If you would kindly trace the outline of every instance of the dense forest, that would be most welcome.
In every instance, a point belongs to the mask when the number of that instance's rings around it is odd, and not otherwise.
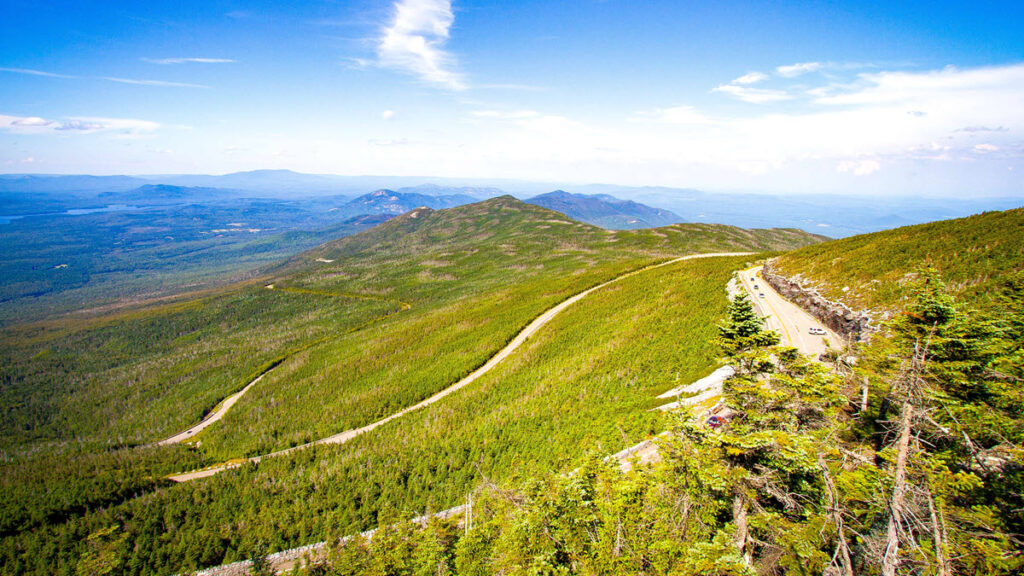
[[[696,379],[715,367],[710,328],[726,306],[724,287],[732,271],[750,263],[746,257],[683,262],[621,281],[571,308],[491,373],[460,393],[342,446],[320,447],[242,467],[195,483],[172,484],[165,475],[294,445],[363,424],[422,399],[476,368],[540,312],[569,296],[628,271],[690,252],[788,250],[820,239],[791,230],[748,231],[724,226],[676,226],[657,230],[608,232],[505,197],[483,203],[442,211],[418,211],[288,260],[257,281],[155,306],[143,305],[111,316],[20,326],[4,332],[4,451],[0,471],[1,563],[12,574],[96,573],[161,574],[219,564],[373,527],[394,511],[437,510],[457,503],[481,478],[514,479],[558,469],[585,450],[616,450],[663,429],[652,408],[653,396],[681,381]],[[147,445],[189,425],[260,373],[265,376],[225,417],[188,444],[160,448]],[[29,405],[40,418],[18,416]]]
[[[731,414],[726,425],[714,428],[689,412],[676,413],[670,433],[660,440],[660,463],[625,472],[593,451],[559,474],[546,474],[514,482],[476,484],[471,515],[413,524],[390,515],[369,541],[359,537],[334,545],[326,561],[304,569],[307,574],[736,574],[1018,574],[1024,567],[1024,418],[1019,411],[1024,375],[1024,275],[1017,273],[999,281],[991,303],[978,310],[953,298],[933,270],[913,285],[912,303],[872,342],[832,356],[828,365],[812,362],[788,348],[772,344],[778,338],[760,326],[746,300],[737,299],[719,328],[718,349],[738,371],[726,384],[723,399]]]

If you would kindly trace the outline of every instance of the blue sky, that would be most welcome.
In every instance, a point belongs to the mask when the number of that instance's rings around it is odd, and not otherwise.
[[[303,172],[491,178],[691,187],[724,191],[939,195],[1024,195],[1024,2],[879,2],[756,3],[611,0],[484,2],[433,0],[266,2],[78,2],[0,0],[0,173],[220,173],[263,168],[287,168]]]

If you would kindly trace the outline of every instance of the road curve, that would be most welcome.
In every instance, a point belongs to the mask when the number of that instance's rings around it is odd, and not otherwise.
[[[215,411],[204,418],[198,424],[168,438],[151,444],[161,446],[180,443],[193,437],[204,429],[222,418],[238,400],[268,373],[281,364],[285,360],[281,359],[275,362],[241,390],[222,401]],[[283,287],[276,290],[283,292],[291,292],[389,303],[393,303],[399,306],[398,310],[386,313],[361,324],[345,332],[346,335],[355,332],[384,319],[399,311],[405,311],[410,309],[412,305],[398,300],[390,300],[369,296],[354,294],[342,294],[288,287]],[[305,345],[297,350],[290,353],[285,358],[316,345],[332,337],[328,335]],[[266,289],[275,290],[275,284],[267,284]]]
[[[226,398],[215,411],[209,414],[197,424],[177,434],[163,440],[156,442],[156,445],[161,446],[180,443],[193,437],[207,427],[220,420],[241,397],[267,374],[269,370],[264,372],[251,381],[240,391]]]
[[[828,349],[826,341],[837,346],[844,341],[841,337],[801,308],[787,300],[760,276],[761,265],[740,272],[741,283],[748,292],[756,310],[767,319],[769,328],[778,331],[781,337],[782,343],[795,347],[802,353],[816,357]],[[817,328],[824,331],[825,335],[815,335],[810,333],[810,328]]]
[[[411,412],[432,404],[473,382],[488,372],[523,344],[526,340],[568,307],[594,292],[622,280],[641,273],[687,260],[702,258],[751,255],[749,251],[748,252],[713,253],[684,256],[631,271],[572,296],[546,311],[536,318],[516,335],[508,344],[489,359],[486,363],[452,385],[416,404],[408,407],[387,417],[362,427],[346,431],[305,444],[267,454],[191,472],[168,476],[170,480],[177,482],[185,482],[212,476],[226,470],[240,466],[248,462],[257,463],[265,458],[283,455],[317,445],[330,444],[341,444]]]

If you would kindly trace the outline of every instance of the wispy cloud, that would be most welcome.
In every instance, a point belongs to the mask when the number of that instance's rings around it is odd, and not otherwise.
[[[165,58],[159,59],[145,58],[141,58],[142,61],[155,64],[166,65],[192,63],[213,64],[236,63],[235,59],[196,57],[178,57],[176,58]]]
[[[154,132],[160,128],[160,123],[145,120],[121,118],[89,117],[71,117],[60,120],[54,120],[37,117],[24,117],[0,115],[0,131],[21,134],[88,134],[101,132],[124,136],[128,135],[137,136]]]
[[[717,123],[705,115],[692,106],[686,105],[657,109],[650,112],[639,112],[640,119],[646,119],[668,124],[707,125]]]
[[[541,116],[539,112],[532,110],[500,111],[496,110],[478,110],[472,112],[471,115],[478,118],[485,118],[505,120],[519,120],[529,118],[535,118]]]
[[[23,118],[19,118],[10,121],[10,126],[29,127],[43,127],[53,125],[53,121],[37,117],[24,117]]]
[[[816,71],[822,68],[823,64],[819,62],[803,62],[790,65],[784,65],[776,67],[776,72],[781,76],[788,78],[799,76],[808,73]]]
[[[494,83],[492,84],[474,84],[473,88],[480,90],[504,90],[511,91],[534,92],[541,92],[545,90],[544,87],[524,84],[508,83]]]
[[[732,84],[748,85],[763,81],[769,78],[769,76],[760,72],[751,72],[739,77],[732,81]]]
[[[0,71],[4,72],[35,76],[57,78],[77,78],[76,76],[54,73],[32,69],[16,68],[0,67]]]
[[[835,170],[840,173],[851,173],[855,176],[866,176],[875,173],[881,169],[881,165],[877,160],[871,159],[865,159],[861,160],[846,160],[839,162]]]
[[[390,25],[384,28],[377,43],[378,65],[409,73],[428,83],[451,90],[459,91],[468,88],[462,74],[455,71],[455,59],[445,48],[454,19],[450,0],[398,0],[393,6],[393,19]]]
[[[985,126],[967,126],[962,128],[957,129],[956,132],[976,133],[981,132],[1007,132],[1008,128],[1004,126],[997,126],[993,127]]]
[[[733,84],[725,84],[714,88],[712,92],[722,92],[733,96],[740,100],[750,103],[759,104],[789,100],[794,97],[783,90],[752,88],[748,86]]]
[[[138,79],[134,79],[114,77],[104,77],[101,79],[113,82],[126,84],[163,87],[201,88],[209,88],[209,86],[189,83],[174,82],[158,80]]]
[[[189,83],[144,79],[133,79],[117,77],[100,77],[97,79],[126,84],[166,87],[209,88],[208,86]],[[0,67],[0,72],[4,72],[42,77],[72,79],[93,79],[93,77],[85,76],[79,76],[54,73],[32,69]]]

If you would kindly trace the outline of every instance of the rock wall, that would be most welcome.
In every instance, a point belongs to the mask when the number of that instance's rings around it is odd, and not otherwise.
[[[762,276],[772,287],[789,300],[802,308],[838,334],[854,341],[865,341],[878,329],[871,325],[869,316],[862,312],[853,311],[843,304],[829,301],[812,289],[803,287],[797,282],[777,273],[774,268],[775,259],[770,259],[765,265],[762,271]]]

